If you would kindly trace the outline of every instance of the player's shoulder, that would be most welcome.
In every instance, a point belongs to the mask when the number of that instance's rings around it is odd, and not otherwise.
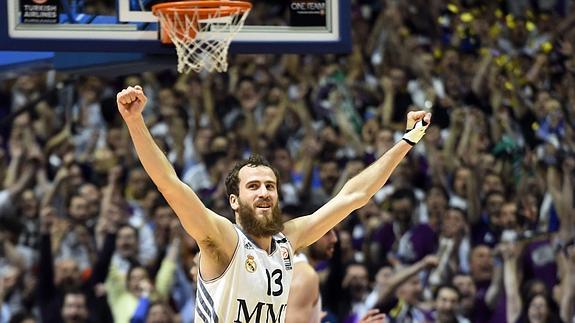
[[[272,236],[272,238],[279,248],[280,247],[289,247],[293,250],[291,242],[285,234],[281,232],[278,233]]]
[[[282,232],[279,232],[275,234],[271,237],[278,243],[289,243],[289,241],[286,235]]]
[[[316,300],[319,292],[319,285],[320,281],[319,276],[312,266],[305,262],[301,262],[294,265],[294,269],[291,286],[291,290],[303,292],[306,296],[310,302]]]
[[[319,282],[319,276],[313,267],[307,262],[297,262],[294,266],[294,280],[297,276],[299,278],[306,283],[310,283]]]

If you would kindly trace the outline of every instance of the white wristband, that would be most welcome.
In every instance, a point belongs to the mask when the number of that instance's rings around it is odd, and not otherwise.
[[[427,127],[427,123],[425,121],[421,120],[416,123],[412,129],[408,129],[404,135],[402,139],[408,143],[413,146],[418,143],[425,134],[425,131]]]

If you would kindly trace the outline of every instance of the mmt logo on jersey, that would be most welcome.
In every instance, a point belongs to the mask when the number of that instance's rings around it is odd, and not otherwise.
[[[285,312],[287,304],[283,304],[279,305],[279,308],[274,308],[273,304],[269,303],[258,302],[253,309],[250,309],[245,299],[237,299],[238,305],[237,319],[232,323],[273,323],[282,322],[282,316]]]

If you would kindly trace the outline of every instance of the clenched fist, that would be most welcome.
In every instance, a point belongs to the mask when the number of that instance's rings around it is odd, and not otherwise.
[[[430,123],[431,119],[431,114],[424,111],[413,111],[408,113],[407,118],[406,132],[402,139],[408,143],[413,146],[419,142],[424,135],[425,131],[428,127]]]
[[[123,118],[126,122],[130,120],[135,118],[140,117],[143,110],[147,101],[147,98],[143,92],[142,88],[139,86],[132,87],[130,86],[117,94],[117,101],[118,109]]]

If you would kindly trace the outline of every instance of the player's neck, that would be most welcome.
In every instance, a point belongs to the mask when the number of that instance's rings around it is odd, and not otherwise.
[[[265,251],[269,254],[271,251],[271,244],[272,238],[271,236],[265,237],[256,237],[252,235],[248,234],[246,234],[259,248]]]

